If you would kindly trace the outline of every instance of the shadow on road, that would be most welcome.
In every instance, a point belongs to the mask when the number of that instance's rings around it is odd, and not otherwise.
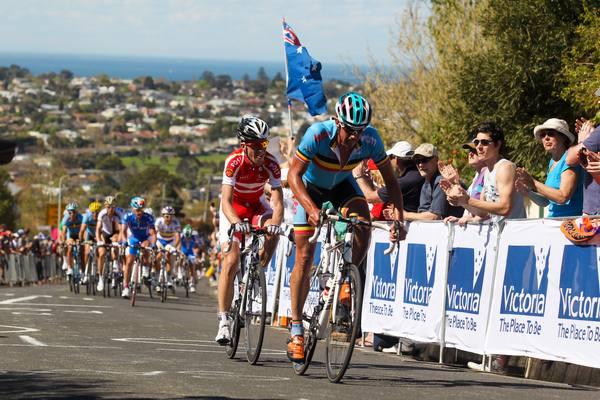
[[[0,374],[0,390],[2,399],[70,399],[72,398],[93,400],[105,398],[108,394],[112,399],[116,396],[124,396],[121,398],[131,398],[130,394],[114,392],[104,393],[108,381],[104,380],[64,376],[57,373],[49,373],[33,371],[2,371]],[[110,382],[110,386],[114,387],[114,383]]]

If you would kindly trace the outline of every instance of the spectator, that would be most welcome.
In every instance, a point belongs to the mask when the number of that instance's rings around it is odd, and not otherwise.
[[[551,156],[547,172],[547,177],[545,183],[536,180],[523,168],[517,168],[517,190],[524,195],[529,197],[538,204],[544,206],[536,200],[535,192],[549,201],[548,216],[553,217],[576,216],[581,214],[583,202],[583,171],[579,165],[572,167],[566,164],[567,150],[575,140],[575,136],[569,130],[567,123],[560,119],[552,118],[534,128],[534,137],[541,142],[545,149]]]
[[[412,150],[412,146],[406,141],[402,141],[396,143],[391,149],[386,152],[390,158],[391,164],[402,192],[405,211],[416,213],[418,210],[420,198],[420,194],[424,179],[419,172],[413,160],[408,154]],[[390,199],[386,186],[376,188],[369,174],[360,168],[354,171],[355,178],[368,202],[375,205],[371,211],[374,219],[390,220],[394,217],[389,213],[391,206]]]
[[[484,184],[485,168],[485,164],[478,155],[476,146],[471,142],[462,145],[462,148],[468,151],[468,165],[475,169],[475,175],[470,185],[467,189],[469,196],[475,199],[480,199]],[[438,166],[443,177],[452,185],[460,183],[458,173],[455,168],[450,165],[446,165],[440,162]],[[459,218],[454,216],[450,216],[445,219],[445,222],[456,222],[460,225],[463,225],[469,222],[477,222],[481,220],[481,218],[472,214],[467,210],[465,210],[463,216]],[[442,189],[446,186],[442,183]]]
[[[415,150],[408,153],[412,158],[415,163],[420,174],[425,179],[421,189],[419,205],[417,212],[405,212],[404,215],[406,221],[425,220],[436,220],[443,219],[451,215],[459,217],[463,215],[463,210],[461,206],[450,205],[443,190],[440,185],[440,181],[443,179],[439,171],[438,164],[438,150],[433,144],[425,143],[418,146]]]
[[[600,215],[600,126],[595,128],[590,121],[580,118],[576,123],[576,131],[578,134],[578,144],[570,148],[567,155],[566,162],[569,166],[574,167],[580,164],[585,168],[586,172],[584,176],[583,205],[582,210],[584,214],[591,215]],[[594,94],[600,98],[600,88]]]
[[[501,157],[505,146],[504,133],[500,127],[491,122],[484,122],[476,127],[473,143],[476,147],[478,156],[486,168],[484,172],[484,184],[480,199],[471,198],[467,191],[458,185],[454,185],[452,192],[447,191],[450,203],[462,206],[474,215],[484,218],[488,218],[493,222],[501,222],[506,218],[525,218],[526,214],[522,197],[515,189],[516,169],[515,164]]]

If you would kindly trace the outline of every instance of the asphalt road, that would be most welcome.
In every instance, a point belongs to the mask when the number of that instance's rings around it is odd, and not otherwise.
[[[284,352],[287,330],[268,328],[261,358],[257,366],[251,366],[243,359],[227,360],[222,348],[212,341],[216,332],[216,303],[213,289],[201,282],[198,286],[200,292],[189,297],[169,298],[166,303],[143,296],[133,309],[126,300],[71,294],[65,284],[20,288],[0,288],[0,399],[29,398],[127,399],[131,398],[260,399],[458,399],[599,399],[600,390],[475,372],[462,368],[441,365],[360,349],[354,353],[352,364],[342,384],[330,384],[326,377],[320,345],[306,377],[295,376]],[[244,356],[243,348],[238,354]]]

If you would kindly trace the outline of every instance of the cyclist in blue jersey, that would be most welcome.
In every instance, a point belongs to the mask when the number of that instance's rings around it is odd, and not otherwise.
[[[196,268],[199,258],[201,247],[201,242],[198,236],[193,234],[193,229],[188,223],[183,229],[181,238],[179,246],[179,250],[188,258],[192,267],[188,272],[189,284],[189,288],[190,292],[195,293],[194,276],[194,272]]]
[[[151,246],[156,249],[156,234],[154,226],[154,219],[151,215],[144,212],[145,200],[144,198],[137,196],[132,198],[130,203],[131,211],[127,213],[122,217],[119,234],[121,244],[127,243],[129,245],[125,260],[124,271],[124,288],[122,293],[122,297],[129,298],[130,294],[129,284],[131,267],[139,249],[135,247],[137,245],[145,247]],[[148,255],[144,251],[143,258],[143,262],[144,266],[149,267]]]
[[[61,223],[62,227],[59,239],[59,243],[65,243],[69,245],[75,244],[78,240],[81,226],[83,221],[83,216],[78,211],[78,204],[75,202],[71,202],[66,207],[67,214],[63,219]],[[72,274],[72,263],[73,261],[71,257],[72,251],[72,246],[67,246],[67,252],[66,256],[67,264],[67,275]]]
[[[372,111],[368,101],[358,93],[350,92],[341,96],[336,103],[336,116],[330,120],[313,124],[305,133],[292,160],[288,175],[288,182],[293,193],[299,203],[293,222],[297,249],[294,267],[290,282],[292,319],[291,338],[288,344],[287,355],[292,362],[304,362],[304,331],[301,317],[310,284],[310,271],[316,244],[310,244],[308,240],[319,223],[321,205],[328,201],[344,216],[357,215],[359,219],[370,221],[369,208],[364,196],[352,174],[352,170],[363,160],[372,159],[378,166],[395,209],[394,213],[396,221],[402,222],[403,218],[402,212],[403,208],[402,195],[382,141],[376,129],[369,125]],[[352,253],[354,265],[360,266],[367,252],[370,235],[369,228],[357,228]],[[390,240],[400,240],[405,237],[406,231],[391,229]]]
[[[88,211],[83,216],[82,223],[79,234],[79,238],[80,242],[87,241],[96,242],[96,229],[99,211],[102,207],[101,203],[94,201],[88,205]],[[83,261],[82,265],[86,266],[87,264],[89,253],[92,247],[90,244],[85,244],[83,254]],[[87,276],[85,273],[82,281],[83,285],[87,283]]]

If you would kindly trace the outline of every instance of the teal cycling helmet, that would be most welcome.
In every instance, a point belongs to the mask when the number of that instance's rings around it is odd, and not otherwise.
[[[145,200],[144,198],[139,196],[136,196],[132,198],[130,202],[130,206],[135,209],[140,209],[144,208],[145,204]]]
[[[182,232],[184,237],[190,238],[193,234],[193,230],[191,226],[189,224],[184,227]]]
[[[371,107],[367,100],[359,94],[355,92],[349,92],[339,97],[335,107],[336,113],[339,120],[342,124],[351,128],[365,128],[369,125],[371,118]]]
[[[79,206],[78,205],[76,202],[70,202],[72,203],[68,203],[66,207],[66,211],[73,211],[77,210]]]

